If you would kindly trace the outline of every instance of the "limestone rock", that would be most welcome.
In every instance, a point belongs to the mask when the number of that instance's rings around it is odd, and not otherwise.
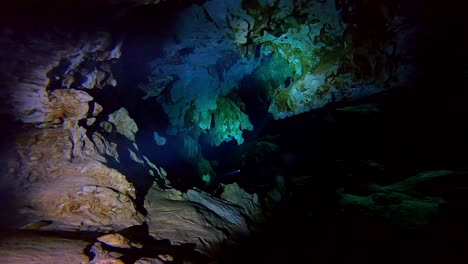
[[[16,191],[21,199],[19,207],[24,208],[19,212],[27,219],[27,223],[17,223],[23,225],[41,220],[47,220],[53,222],[42,229],[55,230],[98,230],[102,231],[117,230],[142,223],[143,218],[136,210],[132,200],[135,196],[135,189],[126,179],[124,175],[113,169],[109,168],[100,162],[103,158],[86,135],[84,128],[76,126],[69,129],[57,128],[42,129],[28,132],[18,138],[16,148],[19,160],[11,165],[10,172],[17,175],[16,181],[22,184],[20,189]]]
[[[162,189],[156,184],[155,184],[151,187],[156,190],[153,190],[158,193],[158,197],[163,198],[168,200],[181,201],[185,201],[184,197],[182,192],[178,190],[173,188],[167,189]]]
[[[139,155],[130,148],[128,148],[130,158],[135,162],[139,163],[139,164],[143,165],[146,163],[138,156]]]
[[[52,104],[51,108],[52,110],[48,119],[51,121],[60,118],[64,118],[74,120],[80,120],[86,117],[89,109],[88,103],[94,99],[89,94],[83,91],[72,89],[57,89],[52,92],[50,96],[50,103]]]
[[[143,155],[143,158],[145,162],[148,166],[156,171],[159,177],[159,179],[163,181],[166,186],[172,186],[168,178],[167,180],[167,173],[164,169],[164,168],[156,166],[153,162],[150,161],[147,157]],[[155,176],[151,169],[150,175],[152,172],[152,176]]]
[[[250,194],[241,188],[239,186],[236,182],[231,184],[224,185],[224,189],[220,196],[223,199],[241,207],[244,215],[249,217],[252,220],[258,222],[262,220],[262,211],[258,196],[257,194]]]
[[[95,102],[94,101],[92,116],[96,117],[100,113],[103,111],[103,108],[99,103]]]
[[[121,107],[121,108],[109,115],[108,120],[109,122],[114,124],[118,133],[121,134],[127,138],[132,141],[135,141],[135,135],[138,131],[138,127],[134,120],[130,117],[128,111],[123,107]]]
[[[162,191],[156,188],[151,188],[148,193],[145,199],[145,207],[148,213],[147,217],[148,219],[149,233],[157,239],[168,239],[173,243],[177,244],[192,243],[196,245],[198,251],[209,254],[220,248],[242,231],[234,224],[228,221],[203,205],[195,202],[184,200],[174,200],[168,199],[166,194]]]
[[[86,125],[89,126],[93,125],[95,123],[96,119],[97,118],[93,117],[91,118],[87,118],[86,121]]]
[[[238,232],[246,235],[249,231],[247,223],[241,212],[240,208],[228,202],[214,197],[205,192],[200,191],[192,189],[193,190],[188,190],[184,197],[188,200],[195,202],[204,206],[212,211],[222,218],[226,221],[235,225]]]
[[[53,101],[57,98],[61,98],[63,94],[58,93],[67,93],[72,97],[80,93],[72,92],[63,92],[69,90],[61,88],[80,88],[75,81],[82,78],[81,73],[84,69],[93,68],[98,68],[109,60],[115,60],[118,56],[121,43],[114,47],[110,46],[110,34],[103,32],[77,35],[63,34],[58,28],[53,34],[46,34],[42,35],[14,32],[11,37],[4,35],[2,43],[4,50],[14,50],[19,52],[2,53],[1,67],[16,73],[3,76],[6,92],[1,95],[6,96],[11,104],[8,111],[24,123],[42,124],[51,122],[60,117],[59,113],[64,111],[78,119],[85,109],[81,106],[74,112],[73,107],[82,104],[81,98],[74,97],[78,101],[68,106],[60,101]],[[58,92],[49,90],[49,88],[64,90]],[[106,73],[107,79],[113,75]],[[95,88],[91,85],[86,86],[90,88]],[[102,80],[103,83],[109,80]]]
[[[95,68],[93,71],[85,73],[85,72],[80,73],[84,76],[85,79],[86,80],[81,83],[81,86],[85,88],[90,89],[94,88],[98,83],[98,80],[97,82],[99,72]]]
[[[88,263],[92,264],[124,264],[124,262],[112,256],[111,255],[110,253],[103,249],[101,243],[97,242],[95,243],[94,243],[90,249],[90,252],[94,255],[93,259]]]
[[[106,132],[111,134],[114,129],[112,123],[105,121],[104,121],[99,124],[102,129]]]
[[[30,264],[55,263],[88,263],[89,259],[83,252],[87,246],[88,242],[76,239],[71,239],[62,237],[48,236],[42,236],[37,234],[25,233],[20,233],[13,236],[8,236],[2,235],[2,238],[0,242],[0,263]]]
[[[120,234],[116,233],[114,234],[108,234],[97,238],[98,241],[106,244],[113,247],[122,248],[131,248],[131,242]]]
[[[120,162],[119,159],[119,155],[117,151],[117,144],[112,142],[110,142],[103,137],[100,133],[96,132],[95,131],[92,135],[92,140],[98,152],[102,155],[106,155],[114,158],[115,161]],[[106,159],[102,160],[106,162]]]

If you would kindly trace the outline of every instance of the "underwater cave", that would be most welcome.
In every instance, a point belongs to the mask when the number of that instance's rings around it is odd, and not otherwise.
[[[1,146],[0,209],[0,263],[363,263],[466,263],[468,259],[468,129],[465,119],[468,113],[468,24],[463,1],[343,0],[178,0],[20,1],[2,3],[0,19]]]

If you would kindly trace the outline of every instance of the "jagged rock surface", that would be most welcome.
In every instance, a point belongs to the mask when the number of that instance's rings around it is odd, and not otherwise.
[[[236,183],[234,183],[225,185],[223,191],[219,197],[234,204],[241,207],[243,215],[244,215],[257,222],[262,221],[263,216],[260,202],[257,194],[249,194],[244,190]]]
[[[107,251],[102,248],[102,244],[98,242],[96,242],[91,246],[90,251],[93,255],[93,259],[88,263],[93,264],[124,264],[124,262],[117,258],[111,255],[111,253]]]
[[[224,200],[212,197],[208,194],[195,190],[191,190],[185,195],[169,190],[164,191],[154,187],[150,189],[145,200],[145,207],[148,212],[148,220],[149,231],[151,235],[158,239],[168,239],[173,243],[178,244],[191,243],[195,244],[198,250],[203,253],[212,254],[224,246],[234,242],[235,240],[243,235],[247,235],[250,231],[247,225],[246,220],[242,214],[242,209]]]
[[[108,33],[102,32],[95,34],[82,34],[77,37],[69,34],[57,33],[52,37],[49,33],[42,36],[23,35],[12,30],[9,34],[4,34],[1,38],[4,51],[13,50],[18,52],[3,52],[0,67],[16,74],[1,74],[6,90],[0,95],[9,101],[9,105],[3,111],[13,115],[24,123],[41,124],[48,124],[57,119],[57,110],[68,111],[73,111],[73,106],[79,106],[78,109],[84,109],[83,103],[90,99],[81,92],[51,92],[48,88],[68,88],[88,89],[110,85],[116,86],[116,82],[112,75],[109,63],[120,57],[122,43],[112,44]],[[74,97],[78,102],[68,106],[57,101],[57,97],[64,97],[56,93],[69,93],[68,96]],[[20,43],[14,40],[19,38],[26,39]]]
[[[18,182],[18,195],[21,199],[22,214],[26,217],[28,223],[43,220],[53,221],[46,229],[76,230],[106,230],[119,229],[142,223],[143,218],[136,210],[132,200],[135,196],[135,189],[126,179],[124,175],[113,169],[107,167],[98,160],[104,158],[99,155],[91,140],[87,137],[84,128],[76,126],[69,129],[57,128],[31,130],[18,139],[17,145],[18,161],[11,164],[10,173],[17,176],[15,182]]]
[[[131,242],[120,234],[116,233],[114,234],[108,234],[97,238],[98,241],[106,244],[113,247],[122,248],[130,248],[132,247]]]
[[[108,116],[108,121],[111,123],[115,125],[117,133],[121,134],[127,138],[132,141],[135,141],[135,135],[138,131],[138,127],[134,120],[130,117],[128,111],[123,107],[122,107]]]
[[[239,233],[244,234],[248,234],[249,230],[246,220],[242,214],[240,208],[228,202],[218,198],[216,198],[205,192],[197,190],[188,190],[184,197],[188,200],[202,205],[221,217],[226,221],[234,225]]]
[[[99,154],[109,156],[107,157],[111,157],[117,162],[119,162],[119,155],[117,149],[117,144],[113,142],[109,142],[103,135],[98,132],[94,132],[92,135],[92,140]],[[103,160],[101,161],[105,161],[107,160]]]

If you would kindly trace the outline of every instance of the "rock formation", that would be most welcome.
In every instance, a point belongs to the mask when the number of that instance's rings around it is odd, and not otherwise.
[[[142,223],[143,217],[136,211],[133,201],[135,197],[135,188],[127,182],[126,177],[114,169],[109,168],[99,161],[104,159],[98,152],[82,127],[74,127],[70,129],[55,128],[32,130],[18,138],[17,148],[19,157],[17,163],[9,170],[16,175],[16,180],[22,188],[16,191],[21,194],[23,211],[30,221],[48,220],[54,222],[49,228],[68,230],[106,230],[119,229]]]
[[[16,263],[21,264],[32,263],[36,264],[45,263],[88,263],[89,257],[82,251],[88,244],[88,242],[80,240],[42,235],[32,235],[28,233],[26,234],[17,234],[14,236],[3,236],[0,245],[0,263]]]
[[[221,249],[227,247],[230,243],[234,243],[238,239],[248,235],[251,231],[247,223],[249,221],[261,218],[261,212],[257,211],[244,216],[242,208],[228,201],[213,197],[206,193],[195,190],[190,190],[184,194],[180,193],[178,194],[169,189],[164,191],[156,187],[151,188],[145,199],[145,207],[148,212],[148,219],[149,233],[154,237],[159,239],[168,238],[172,243],[179,244],[190,243],[196,245],[196,249],[204,253],[210,254],[214,254]],[[243,198],[236,195],[229,196],[234,200],[246,199],[246,203],[256,204],[249,196]],[[242,190],[239,190],[240,193],[246,193]]]
[[[117,133],[121,134],[131,141],[135,141],[135,135],[138,131],[138,127],[134,120],[129,116],[128,111],[124,108],[123,107],[109,115],[108,119],[108,123],[109,122],[115,125]]]

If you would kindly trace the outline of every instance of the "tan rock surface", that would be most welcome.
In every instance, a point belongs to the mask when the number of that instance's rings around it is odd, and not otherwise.
[[[109,115],[108,120],[109,122],[114,124],[118,133],[123,135],[127,138],[132,141],[135,141],[135,135],[138,131],[138,127],[134,120],[130,117],[128,111],[123,107],[121,107],[121,108]]]
[[[117,144],[109,141],[105,139],[103,135],[95,131],[92,135],[92,141],[93,141],[98,152],[102,155],[106,155],[112,157],[115,161],[120,162],[119,159],[119,155],[117,149]]]
[[[116,230],[143,223],[143,218],[136,210],[132,200],[135,196],[135,189],[126,179],[124,175],[98,161],[103,158],[94,147],[93,143],[87,138],[84,128],[76,126],[69,129],[58,128],[43,129],[27,132],[17,140],[18,163],[11,163],[10,173],[17,175],[16,179],[20,184],[19,195],[22,199],[22,208],[21,213],[29,219],[30,223],[42,220],[51,220],[52,224],[43,228],[48,229],[75,230]]]
[[[56,120],[60,118],[64,118],[72,120],[80,120],[86,117],[88,113],[89,107],[88,103],[94,99],[89,94],[83,91],[72,89],[58,89],[53,91],[50,95],[50,111],[49,116],[45,121],[52,121]]]
[[[112,132],[114,129],[112,123],[105,121],[104,121],[99,124],[99,125],[104,131],[108,133],[112,133]]]
[[[107,251],[102,248],[102,244],[100,242],[96,242],[91,246],[90,251],[93,255],[93,259],[88,263],[91,264],[124,264],[124,262],[112,255],[112,253]]]
[[[81,240],[75,240],[58,237],[31,235],[20,235],[16,234],[13,236],[2,236],[0,243],[0,263],[28,264],[59,263],[88,263],[89,259],[83,252],[89,243]]]
[[[97,238],[97,240],[110,246],[120,248],[131,248],[131,242],[120,234],[116,233],[114,234],[108,234]]]
[[[225,200],[237,205],[241,207],[243,214],[247,216],[252,220],[257,222],[261,222],[263,220],[263,216],[260,202],[257,194],[252,194],[248,193],[243,189],[236,183],[231,183],[233,184],[228,184],[224,186],[224,190],[220,197]]]
[[[92,116],[96,117],[97,116],[103,111],[103,107],[99,104],[100,103],[94,102],[93,107]]]
[[[168,239],[175,244],[179,244],[192,243],[196,245],[196,250],[209,255],[227,243],[229,238],[233,238],[238,231],[236,226],[204,206],[197,203],[185,200],[172,200],[165,197],[169,197],[165,192],[152,187],[145,198],[145,207],[148,212],[147,216],[148,220],[149,231],[151,235],[158,239]]]

